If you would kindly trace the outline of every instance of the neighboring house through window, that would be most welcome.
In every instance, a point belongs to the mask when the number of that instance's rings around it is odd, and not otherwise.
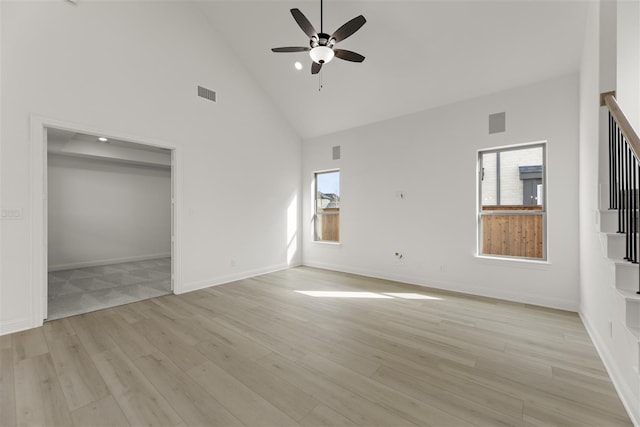
[[[339,242],[340,230],[340,174],[339,170],[330,170],[332,171],[315,172],[315,194],[314,237],[314,241],[335,242]]]
[[[479,237],[479,255],[539,259],[546,259],[546,209],[544,196],[545,190],[545,143],[539,143],[479,151]]]

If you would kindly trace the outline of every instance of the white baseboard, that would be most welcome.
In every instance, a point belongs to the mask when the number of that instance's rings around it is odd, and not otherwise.
[[[72,263],[55,265],[51,265],[47,268],[49,272],[81,268],[93,267],[114,264],[120,263],[144,261],[154,259],[171,257],[171,253],[163,253],[159,254],[155,254],[117,258],[99,260],[87,261]]]
[[[554,298],[548,298],[537,295],[529,295],[518,293],[514,293],[494,292],[493,290],[480,287],[465,285],[460,283],[398,275],[386,272],[378,272],[367,269],[359,269],[348,266],[304,261],[302,265],[318,268],[360,275],[375,278],[400,282],[419,286],[486,297],[500,299],[515,302],[528,304],[569,311],[578,312],[578,304],[574,301],[567,301]]]
[[[18,332],[33,328],[34,326],[32,323],[31,317],[27,319],[18,319],[0,322],[0,336]]]
[[[185,283],[173,290],[175,294],[180,294],[194,291],[210,287],[224,284],[257,276],[296,267],[301,264],[295,264],[291,265],[287,264],[279,264],[240,272],[229,275],[222,276],[202,281]]]
[[[628,387],[614,360],[599,334],[590,322],[589,318],[580,311],[579,315],[599,355],[626,410],[635,427],[640,427],[640,404],[634,403],[637,398]]]

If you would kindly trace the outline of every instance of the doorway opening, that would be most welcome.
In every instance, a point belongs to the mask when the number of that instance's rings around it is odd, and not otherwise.
[[[45,228],[46,288],[44,306],[44,319],[52,320],[173,293],[174,262],[174,150],[110,137],[102,134],[86,133],[52,127],[45,127]]]

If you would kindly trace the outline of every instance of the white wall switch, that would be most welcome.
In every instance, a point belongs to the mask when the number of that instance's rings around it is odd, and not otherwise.
[[[0,219],[5,220],[17,220],[22,219],[23,216],[21,208],[4,208],[0,209]]]

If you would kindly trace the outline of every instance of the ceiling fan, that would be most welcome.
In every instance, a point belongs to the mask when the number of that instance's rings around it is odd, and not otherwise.
[[[322,66],[332,60],[334,56],[341,59],[353,62],[363,62],[365,57],[355,52],[347,50],[334,48],[335,44],[354,34],[358,30],[367,22],[364,16],[360,15],[352,19],[340,27],[331,35],[327,34],[323,32],[323,0],[321,0],[321,31],[317,32],[313,26],[301,11],[296,8],[290,10],[293,17],[303,31],[310,39],[310,47],[286,47],[272,48],[273,52],[280,53],[301,52],[308,51],[313,62],[311,69],[311,74],[316,74],[321,70]]]

